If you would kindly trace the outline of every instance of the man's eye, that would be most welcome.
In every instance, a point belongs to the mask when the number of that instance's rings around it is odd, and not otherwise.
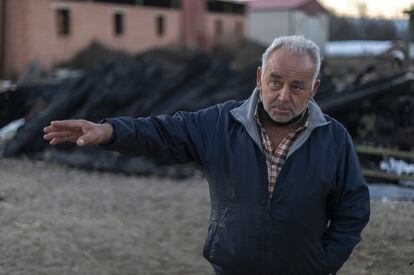
[[[293,91],[298,91],[299,92],[303,90],[305,88],[303,86],[299,85],[292,85],[291,88]]]
[[[271,80],[273,81],[270,81],[270,86],[275,87],[279,86],[280,85],[280,81],[275,80]]]

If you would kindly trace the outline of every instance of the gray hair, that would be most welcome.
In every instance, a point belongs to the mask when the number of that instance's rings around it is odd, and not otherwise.
[[[319,73],[321,65],[321,60],[319,47],[312,41],[308,39],[301,35],[294,35],[290,36],[284,36],[276,38],[272,43],[266,50],[262,56],[262,75],[263,77],[267,63],[268,59],[272,53],[278,49],[283,48],[288,50],[295,54],[302,55],[307,54],[312,60],[315,66],[314,80],[316,79]]]

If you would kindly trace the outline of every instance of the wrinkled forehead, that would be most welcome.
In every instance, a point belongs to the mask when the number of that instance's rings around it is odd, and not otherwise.
[[[280,75],[287,74],[291,76],[296,76],[299,78],[303,78],[307,79],[313,77],[315,73],[315,65],[312,59],[308,53],[299,54],[291,51],[287,49],[282,48],[274,51],[268,58],[265,67],[265,74],[267,75],[271,73]]]

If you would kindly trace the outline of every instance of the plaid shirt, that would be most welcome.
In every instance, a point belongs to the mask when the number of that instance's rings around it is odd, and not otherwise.
[[[281,170],[283,164],[290,149],[292,145],[299,135],[302,132],[306,129],[309,123],[309,119],[308,110],[305,115],[305,116],[299,124],[303,124],[294,132],[289,133],[280,143],[276,149],[274,147],[269,136],[266,131],[261,122],[258,113],[258,107],[256,106],[255,114],[255,118],[260,129],[262,145],[264,149],[265,154],[268,173],[268,178],[269,184],[268,188],[269,196],[269,200],[271,199],[276,182],[278,176]]]

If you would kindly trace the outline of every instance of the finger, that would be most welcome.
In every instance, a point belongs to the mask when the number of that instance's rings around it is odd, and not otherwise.
[[[77,138],[77,135],[70,131],[57,131],[53,132],[46,134],[43,136],[45,140],[50,140],[54,138],[59,138],[70,137]]]
[[[58,132],[65,131],[80,131],[80,129],[78,128],[74,129],[60,128],[53,126],[48,126],[44,128],[43,129],[44,133]]]
[[[56,128],[74,129],[78,129],[83,127],[85,123],[83,120],[63,120],[61,121],[52,121],[50,125]]]
[[[58,130],[59,129],[52,126],[48,126],[43,128],[44,133],[50,133],[50,132]]]
[[[53,138],[49,143],[52,145],[61,144],[59,143],[69,142],[76,143],[76,138],[70,137],[65,137],[61,138]]]
[[[89,133],[86,134],[78,138],[76,142],[78,146],[93,145],[95,144],[95,139],[93,135]]]
[[[78,138],[76,142],[78,146],[83,146],[88,145],[84,142],[86,141],[82,138]]]

